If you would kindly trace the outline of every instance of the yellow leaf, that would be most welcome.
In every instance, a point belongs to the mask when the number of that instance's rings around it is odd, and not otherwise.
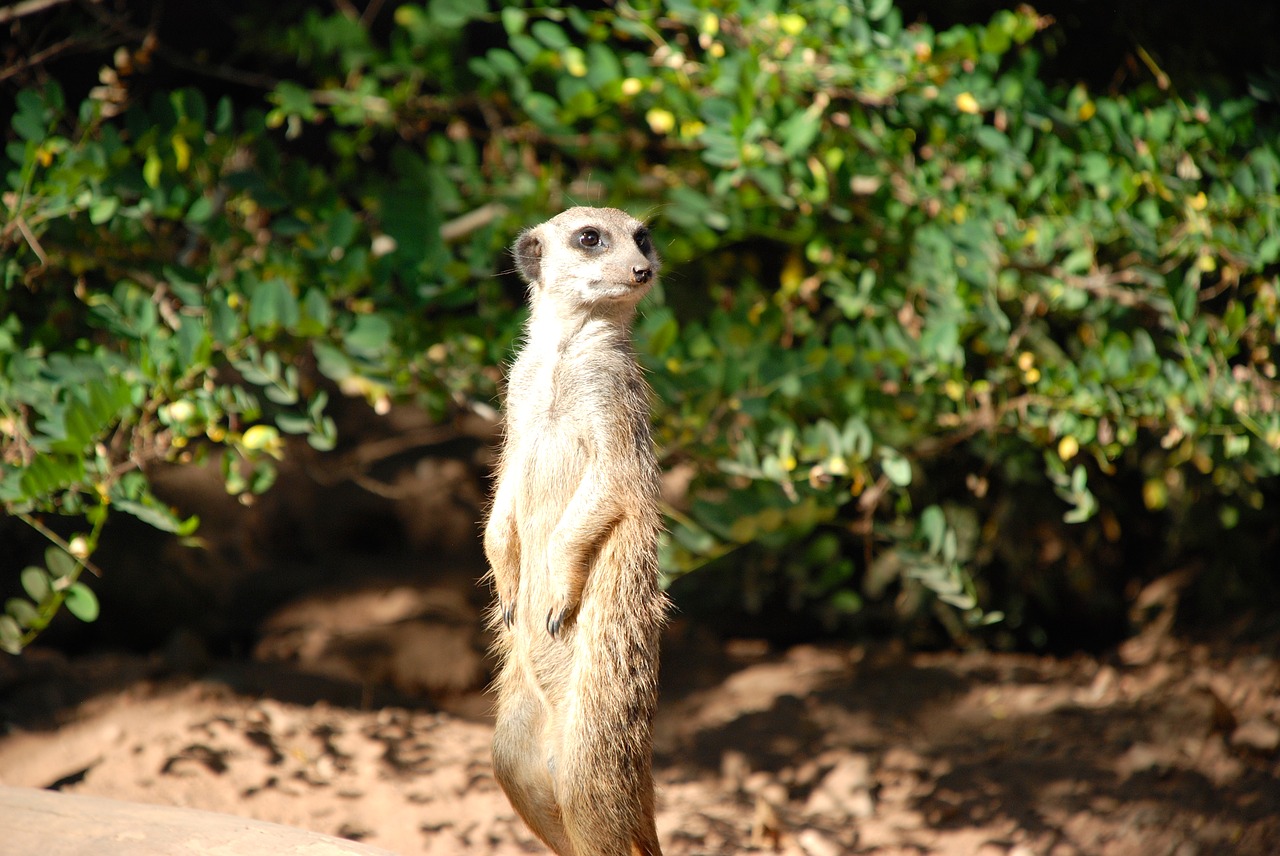
[[[146,155],[142,172],[145,183],[153,189],[159,187],[162,165],[159,155],[154,149],[149,149]]]
[[[1073,437],[1068,435],[1061,438],[1058,444],[1057,451],[1060,458],[1064,461],[1068,461],[1079,453],[1079,442]]]
[[[781,294],[786,297],[796,295],[804,278],[804,265],[803,261],[798,253],[792,253],[787,258],[779,275]]]
[[[585,77],[587,73],[586,61],[584,52],[580,49],[571,47],[564,52],[563,58],[566,70],[574,77]]]
[[[804,31],[807,25],[806,19],[798,14],[790,13],[779,16],[779,25],[781,30],[786,34],[792,36],[798,35]]]
[[[179,172],[185,172],[189,165],[191,151],[190,146],[183,136],[175,133],[170,140],[175,154],[176,166]]]
[[[669,133],[675,128],[676,122],[674,115],[668,110],[657,108],[652,108],[646,114],[646,120],[652,131],[656,134],[664,135]]]
[[[956,96],[955,103],[957,109],[964,113],[971,114],[977,114],[981,112],[981,108],[976,98],[970,92],[963,92]]]
[[[251,451],[263,451],[278,457],[281,452],[281,440],[277,429],[271,426],[258,424],[251,427],[244,432],[241,442],[244,447]]]

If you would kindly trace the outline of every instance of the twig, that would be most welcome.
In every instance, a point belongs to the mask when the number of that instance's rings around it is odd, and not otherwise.
[[[48,266],[48,259],[39,241],[30,230],[27,225],[24,218],[20,215],[16,215],[13,221],[21,232],[29,245],[39,259],[42,267]]]
[[[78,563],[96,576],[101,578],[103,574],[97,566],[86,558],[78,557],[72,550],[70,544],[35,518],[26,513],[20,513],[15,516],[60,548]]]
[[[508,213],[507,207],[500,203],[487,203],[481,207],[448,221],[441,226],[441,238],[446,242],[453,242],[489,224]]]
[[[5,8],[0,8],[0,24],[23,17],[41,12],[58,5],[72,2],[72,0],[24,0],[24,2],[19,2]]]

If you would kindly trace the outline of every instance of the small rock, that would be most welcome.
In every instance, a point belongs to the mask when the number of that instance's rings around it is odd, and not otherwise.
[[[743,783],[742,788],[746,793],[755,795],[760,793],[773,782],[772,778],[767,772],[761,771],[749,774]]]
[[[750,764],[745,754],[737,750],[728,750],[723,753],[721,760],[721,774],[723,783],[726,788],[733,791],[741,791],[750,772]]]
[[[1255,718],[1242,723],[1232,732],[1230,740],[1231,744],[1234,748],[1243,749],[1266,755],[1274,753],[1280,748],[1280,727],[1265,719]]]
[[[751,838],[752,844],[757,847],[770,847],[776,851],[782,838],[782,823],[777,810],[778,804],[770,801],[762,794],[758,794],[756,799]]]
[[[875,802],[870,791],[864,789],[856,792],[850,796],[848,806],[849,815],[857,819],[864,819],[872,817],[875,813]]]
[[[810,795],[805,807],[806,813],[865,818],[874,814],[874,803],[870,792],[873,782],[869,758],[861,755],[842,757],[822,779]]]
[[[806,829],[797,835],[797,841],[807,856],[839,856],[845,851],[839,844],[816,830]]]
[[[765,786],[759,791],[758,798],[776,808],[781,808],[788,802],[789,796],[787,789],[780,783],[774,782]]]
[[[823,779],[820,787],[839,793],[848,793],[855,790],[866,789],[872,785],[871,768],[869,759],[862,755],[853,755],[840,760]]]

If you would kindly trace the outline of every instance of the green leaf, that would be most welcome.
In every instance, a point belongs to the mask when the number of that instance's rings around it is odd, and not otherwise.
[[[318,451],[331,451],[337,444],[337,433],[336,424],[332,417],[324,416],[319,422],[319,431],[308,434],[307,439],[310,446]]]
[[[251,328],[262,331],[270,331],[276,328],[290,329],[296,325],[300,316],[298,302],[287,282],[279,277],[256,282],[250,289],[248,322]]]
[[[157,504],[150,504],[124,499],[113,499],[112,506],[161,531],[174,533],[185,536],[193,533],[198,526],[198,517],[194,515],[183,519],[170,508]]]
[[[501,10],[500,15],[503,26],[508,36],[516,35],[524,31],[528,17],[528,12],[521,8],[513,6],[504,5]]]
[[[331,345],[323,342],[317,342],[312,345],[317,364],[318,370],[326,377],[336,382],[340,382],[353,374],[351,362],[344,353]]]
[[[194,224],[202,224],[207,222],[212,216],[214,212],[213,200],[209,197],[203,195],[196,198],[188,209],[185,220],[189,223]]]
[[[115,197],[102,197],[95,200],[89,207],[89,217],[91,224],[100,225],[110,220],[115,214],[119,206],[119,199]]]
[[[29,566],[20,573],[20,583],[27,594],[35,603],[42,603],[49,597],[52,591],[52,583],[48,574],[44,569],[36,566]]]
[[[480,0],[430,0],[427,9],[431,21],[438,26],[450,29],[459,29],[472,20],[483,17],[489,13],[488,4]]]
[[[776,135],[781,142],[784,156],[795,158],[809,151],[822,126],[822,115],[805,111],[794,114],[777,128]]]
[[[75,573],[78,567],[78,561],[58,546],[51,546],[46,549],[45,556],[46,565],[51,576],[55,579],[63,579],[69,577]]]
[[[920,513],[919,528],[928,545],[928,552],[935,556],[941,553],[944,539],[947,532],[945,515],[941,507],[931,504]]]
[[[11,615],[0,615],[0,648],[11,654],[18,654],[22,651],[23,630]]]
[[[100,609],[98,599],[92,590],[82,582],[76,582],[69,587],[66,592],[65,606],[71,614],[83,622],[88,623],[95,621],[99,617]]]
[[[16,111],[10,124],[21,139],[33,141],[42,141],[48,132],[48,121],[44,104],[39,94],[32,90],[20,90],[15,99]]]
[[[899,487],[905,487],[911,484],[912,474],[910,462],[898,453],[887,449],[883,454],[881,462],[882,470],[891,483]]]
[[[348,351],[358,356],[375,357],[384,353],[389,348],[392,329],[387,319],[378,314],[358,315],[352,328],[344,338]]]
[[[570,47],[571,43],[561,27],[549,20],[541,19],[534,22],[530,29],[531,35],[549,49],[557,51]]]
[[[29,601],[22,598],[11,598],[6,601],[5,608],[6,613],[14,619],[20,626],[28,628],[35,626],[39,622],[40,618],[37,608]]]

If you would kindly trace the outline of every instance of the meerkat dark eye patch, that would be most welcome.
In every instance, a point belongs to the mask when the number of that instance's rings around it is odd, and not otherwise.
[[[641,228],[636,231],[634,235],[634,239],[637,247],[643,254],[648,255],[652,247],[650,234],[647,228]]]
[[[578,245],[587,249],[593,249],[599,246],[604,242],[601,232],[594,228],[588,227],[579,231],[576,238]]]

